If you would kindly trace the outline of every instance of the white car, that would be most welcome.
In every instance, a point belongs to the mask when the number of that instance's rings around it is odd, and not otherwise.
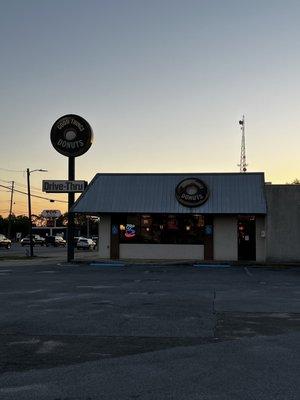
[[[11,247],[11,243],[12,243],[10,239],[6,238],[6,236],[2,235],[1,233],[0,236],[0,247],[5,247],[6,249],[10,249]]]
[[[80,249],[85,250],[94,250],[96,247],[96,242],[91,239],[80,237],[77,242],[77,249],[80,250]]]
[[[34,234],[32,234],[32,243],[34,247],[36,245],[45,246],[45,238],[42,237],[38,235]],[[20,241],[22,247],[26,245],[30,245],[30,237],[29,235],[25,237]]]

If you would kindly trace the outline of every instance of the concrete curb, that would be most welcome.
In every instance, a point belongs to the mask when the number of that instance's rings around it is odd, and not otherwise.
[[[234,267],[241,268],[245,267],[258,268],[266,268],[285,269],[289,268],[300,267],[300,263],[293,263],[289,262],[285,263],[266,263],[234,261],[229,262],[227,261],[177,260],[153,260],[149,259],[145,260],[127,259],[111,260],[105,259],[93,258],[91,253],[91,257],[75,259],[72,263],[65,262],[66,256],[54,257],[47,257],[39,256],[32,258],[17,258],[9,260],[0,259],[0,267],[11,266],[45,265],[74,266],[99,266],[97,267],[106,266],[108,267],[113,266],[122,266],[126,267],[135,266],[159,266],[163,267],[172,266],[172,267],[179,266],[187,266],[199,268],[206,268],[210,267],[217,268]]]

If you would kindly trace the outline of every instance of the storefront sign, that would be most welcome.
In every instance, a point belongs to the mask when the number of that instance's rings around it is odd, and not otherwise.
[[[197,178],[189,178],[180,182],[177,186],[175,192],[178,202],[185,206],[190,207],[196,207],[201,205],[208,199],[209,193],[208,188],[204,182]]]
[[[125,235],[126,238],[134,238],[136,234],[136,228],[134,224],[126,224],[126,228]]]
[[[60,210],[43,210],[41,214],[42,217],[47,218],[58,218],[62,215]]]
[[[52,144],[57,151],[62,154],[68,157],[75,157],[80,156],[88,151],[92,143],[93,139],[93,132],[91,127],[87,121],[83,118],[76,115],[70,114],[62,117],[57,120],[54,124],[51,130],[51,140]]]
[[[87,186],[87,182],[82,180],[71,181],[67,180],[43,180],[42,185],[42,189],[44,192],[51,193],[72,193],[83,192]]]

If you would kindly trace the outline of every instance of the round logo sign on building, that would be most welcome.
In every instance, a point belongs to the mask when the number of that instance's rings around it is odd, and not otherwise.
[[[91,146],[93,139],[93,132],[91,127],[87,121],[83,118],[77,115],[70,114],[64,116],[60,118],[53,124],[50,135],[52,144],[55,149],[60,153],[65,156],[70,157],[77,157],[82,155],[88,151]]]
[[[188,178],[180,182],[177,186],[175,192],[178,202],[185,206],[190,207],[196,207],[201,205],[207,201],[209,195],[209,191],[207,185],[201,180],[197,178]]]

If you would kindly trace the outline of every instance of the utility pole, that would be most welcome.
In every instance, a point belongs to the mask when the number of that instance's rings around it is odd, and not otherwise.
[[[9,216],[8,227],[8,238],[10,238],[11,234],[11,227],[12,213],[13,201],[14,187],[14,183],[16,182],[12,181],[11,191],[10,204]]]
[[[31,206],[31,202],[30,183],[30,174],[37,171],[40,172],[48,172],[47,170],[43,169],[35,169],[30,171],[30,170],[28,167],[26,171],[27,173],[27,184],[28,204],[28,208],[29,224],[29,228],[30,248],[30,256],[33,257],[33,246],[32,227],[32,223]]]
[[[242,132],[241,147],[240,158],[240,162],[238,165],[240,168],[240,172],[242,173],[246,173],[248,164],[246,162],[246,154],[245,135],[245,118],[243,114],[241,121],[240,119],[239,124]]]
[[[30,184],[30,171],[28,167],[27,170],[27,179],[28,205],[28,209],[29,225],[29,229],[30,247],[30,256],[33,257],[33,249],[32,230],[32,224],[31,207],[31,203]]]

